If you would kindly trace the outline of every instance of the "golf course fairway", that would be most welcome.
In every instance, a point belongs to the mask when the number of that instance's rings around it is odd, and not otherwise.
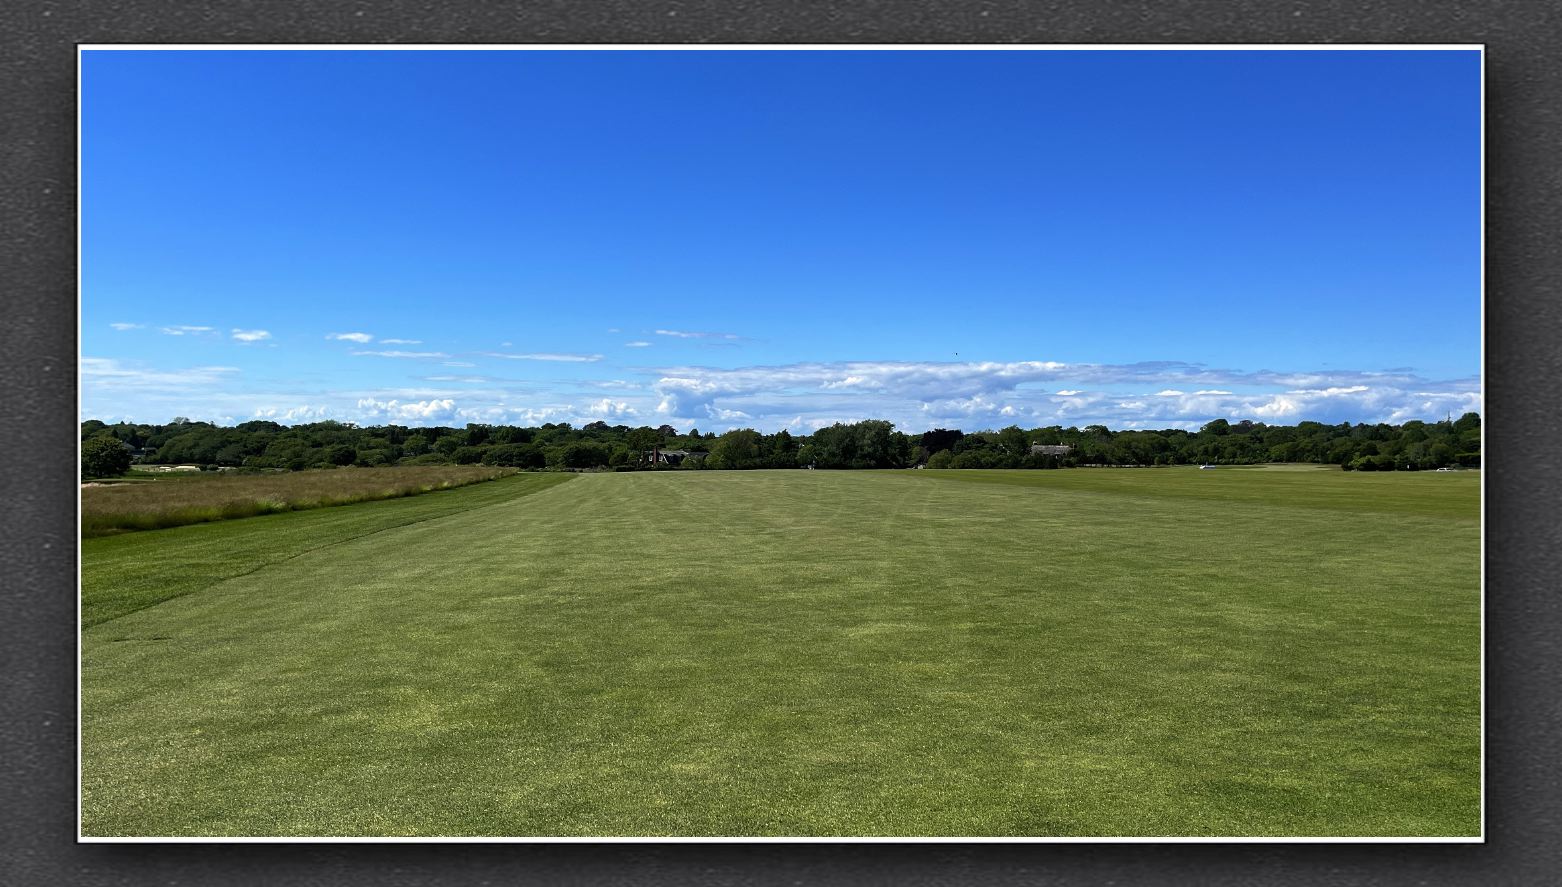
[[[1200,471],[1193,468],[1029,471],[694,471],[522,475],[425,496],[83,540],[82,834],[105,836],[1467,836],[1480,833],[1480,473],[1361,473],[1311,466]]]

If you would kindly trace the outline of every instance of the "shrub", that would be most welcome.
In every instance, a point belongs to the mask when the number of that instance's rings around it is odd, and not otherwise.
[[[559,453],[559,460],[564,468],[587,469],[606,465],[611,455],[609,448],[605,445],[589,441],[574,441],[564,446]]]
[[[1004,458],[1003,454],[988,450],[969,450],[955,455],[950,466],[957,469],[978,468],[991,468],[1006,467],[1003,463]]]
[[[338,444],[327,448],[324,453],[325,461],[330,464],[341,466],[350,465],[356,460],[357,456],[355,448],[344,444]]]
[[[390,464],[394,462],[394,455],[391,451],[384,449],[374,449],[359,452],[355,464],[362,467],[372,467]]]
[[[432,452],[409,458],[403,458],[399,464],[408,465],[435,465],[448,464],[449,460],[442,454],[436,452]]]
[[[530,468],[540,468],[545,466],[545,455],[530,444],[503,444],[488,447],[482,458],[483,464]]]
[[[468,446],[456,448],[451,455],[451,461],[459,465],[465,465],[476,464],[482,460],[484,455],[484,448]]]

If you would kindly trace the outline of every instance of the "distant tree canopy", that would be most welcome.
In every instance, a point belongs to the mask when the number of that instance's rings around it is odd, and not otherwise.
[[[753,429],[736,429],[721,435],[710,448],[709,456],[704,460],[705,468],[718,469],[747,469],[761,467],[770,467],[762,458],[761,444],[763,436]]]
[[[1408,421],[1402,425],[1301,422],[1294,426],[1216,419],[1196,431],[1180,429],[1112,431],[1104,426],[1022,428],[1017,425],[968,433],[946,428],[909,436],[883,420],[839,423],[800,435],[784,429],[770,435],[745,427],[717,435],[692,430],[686,436],[670,426],[633,428],[596,421],[578,429],[565,422],[526,427],[469,424],[464,427],[359,426],[331,421],[292,426],[261,420],[226,427],[183,419],[160,425],[84,421],[81,426],[84,475],[110,476],[127,470],[130,462],[294,470],[351,465],[475,463],[552,470],[661,470],[672,467],[652,459],[653,452],[671,450],[690,454],[678,467],[739,470],[761,468],[878,469],[926,465],[932,468],[1053,468],[1094,465],[1247,464],[1267,462],[1307,462],[1339,465],[1348,470],[1415,470],[1480,464],[1481,418],[1472,411],[1451,422]],[[1069,446],[1067,454],[1031,452],[1036,445]]]
[[[99,437],[83,440],[81,449],[82,476],[86,478],[121,476],[128,471],[132,463],[131,450],[115,437]]]

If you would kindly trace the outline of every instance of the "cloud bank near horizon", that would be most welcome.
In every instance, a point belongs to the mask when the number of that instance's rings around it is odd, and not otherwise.
[[[290,423],[335,419],[363,424],[458,425],[470,422],[530,425],[553,422],[663,425],[717,432],[739,427],[808,431],[835,423],[879,417],[910,433],[937,427],[983,428],[1104,425],[1114,428],[1195,428],[1215,418],[1293,424],[1300,421],[1394,423],[1481,410],[1479,379],[1429,380],[1409,370],[1242,371],[1174,361],[1121,364],[1068,364],[1050,361],[991,362],[839,361],[739,367],[667,366],[635,370],[645,380],[507,380],[493,376],[425,377],[443,387],[374,388],[352,391],[248,390],[242,372],[230,367],[154,369],[103,358],[82,359],[82,418],[159,422],[177,415],[228,423],[260,418]]]

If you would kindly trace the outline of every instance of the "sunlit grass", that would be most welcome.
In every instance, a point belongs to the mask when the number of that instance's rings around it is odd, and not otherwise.
[[[83,688],[83,827],[87,835],[1060,835],[1441,836],[1477,834],[1480,820],[1480,478],[1472,474],[1082,469],[1050,472],[805,471],[528,474],[436,496],[84,540]]]
[[[91,537],[136,530],[147,530],[416,495],[481,482],[515,473],[515,469],[484,466],[400,466],[375,468],[347,468],[254,475],[211,474],[181,477],[175,482],[163,481],[83,485],[81,492],[82,536]]]

